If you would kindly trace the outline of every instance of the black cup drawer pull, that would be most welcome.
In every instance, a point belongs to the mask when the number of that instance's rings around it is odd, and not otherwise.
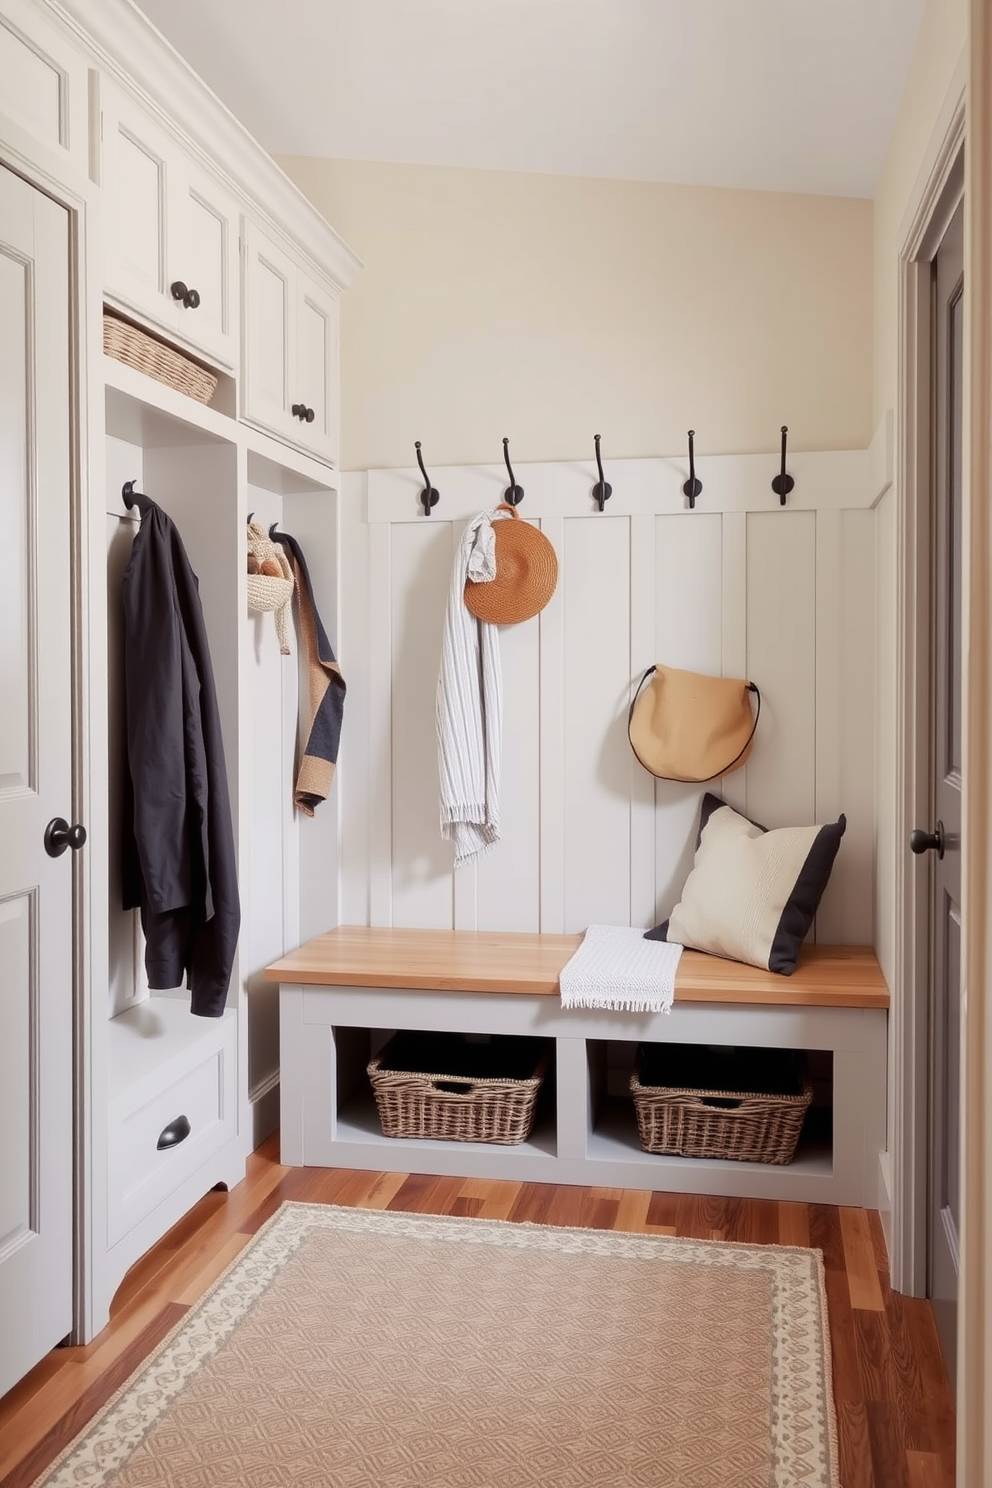
[[[177,1146],[190,1135],[191,1127],[189,1120],[185,1115],[180,1115],[167,1125],[159,1135],[157,1143],[157,1150],[163,1150]]]

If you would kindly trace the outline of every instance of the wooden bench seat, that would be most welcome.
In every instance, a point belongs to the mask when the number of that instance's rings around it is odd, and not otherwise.
[[[326,933],[266,968],[267,980],[300,984],[508,994],[557,995],[559,973],[581,943],[581,935],[528,934],[345,926]],[[889,991],[870,947],[804,946],[796,972],[788,978],[759,968],[689,950],[682,953],[676,979],[675,1001],[835,1007],[889,1007]]]
[[[265,978],[280,985],[280,1119],[283,1163],[635,1188],[874,1206],[879,1196],[879,1158],[885,1143],[888,991],[873,952],[865,947],[806,946],[791,978],[687,950],[680,959],[671,1013],[638,1014],[561,1007],[558,978],[582,936],[342,927],[319,937],[266,968]],[[807,1050],[833,1107],[816,1122],[807,1116],[808,1135],[788,1166],[650,1154],[641,1150],[626,1082],[638,1042]],[[531,1137],[515,1146],[385,1138],[379,1124],[366,1071],[370,1055],[398,1030],[541,1037],[554,1047],[548,1090]]]

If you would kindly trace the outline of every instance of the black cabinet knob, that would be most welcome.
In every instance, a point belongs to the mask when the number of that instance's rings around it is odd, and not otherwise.
[[[921,829],[914,829],[910,836],[910,847],[912,852],[917,855],[930,851],[936,851],[938,858],[942,859],[945,851],[945,836],[943,823],[938,820],[935,832],[931,833]]]
[[[68,847],[76,852],[85,844],[87,836],[85,828],[80,824],[69,826],[65,819],[58,817],[51,820],[46,828],[43,841],[47,854],[54,858],[62,855]]]
[[[305,419],[307,423],[313,423],[316,414],[312,408],[308,407],[305,414]]]
[[[293,403],[291,412],[302,422],[313,423],[315,416],[314,410],[310,408],[304,403]]]
[[[194,309],[198,307],[201,302],[199,292],[194,288],[189,288],[182,280],[176,280],[170,286],[170,291],[174,299],[182,303],[184,307]]]

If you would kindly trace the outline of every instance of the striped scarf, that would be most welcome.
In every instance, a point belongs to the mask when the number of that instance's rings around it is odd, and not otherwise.
[[[453,568],[445,619],[436,706],[440,794],[441,836],[454,842],[456,867],[491,849],[499,840],[499,792],[502,708],[502,684],[497,626],[474,618],[463,601],[466,578],[481,582],[492,581],[496,571],[495,546],[491,512],[483,512],[471,520],[463,533]]]

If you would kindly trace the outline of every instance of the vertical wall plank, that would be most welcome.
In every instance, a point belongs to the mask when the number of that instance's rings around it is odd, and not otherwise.
[[[625,727],[630,670],[630,540],[628,519],[609,520],[593,515],[566,521],[565,550],[565,728],[564,751],[565,805],[564,844],[565,878],[565,932],[581,930],[591,923],[630,924],[630,750]]]
[[[817,939],[824,943],[871,944],[874,937],[874,888],[875,862],[874,701],[876,693],[874,629],[875,519],[873,512],[848,511],[841,513],[837,566],[837,590],[843,597],[837,616],[836,648],[838,676],[836,698],[829,701],[837,716],[836,799],[817,800],[817,821],[835,820],[842,810],[847,818],[847,827],[836,863],[817,915]],[[819,734],[824,704],[818,696],[818,761],[821,750]]]
[[[767,826],[811,824],[815,818],[815,797],[816,513],[785,510],[747,515],[747,673],[761,688],[762,708],[759,736],[747,767],[747,815]]]
[[[631,698],[643,671],[661,657],[657,645],[656,603],[662,599],[662,585],[657,567],[656,532],[664,520],[649,514],[638,514],[630,518],[630,650],[633,673],[630,688]],[[628,765],[630,773],[630,920],[633,925],[647,927],[654,924],[657,895],[656,830],[656,783],[654,778],[637,760],[628,744]]]
[[[656,612],[655,659],[675,667],[715,675],[721,674],[723,645],[723,586],[722,524],[720,515],[696,511],[685,515],[657,517],[655,530]],[[719,791],[719,781],[708,787],[660,780],[656,782],[656,821],[655,840],[657,901],[650,919],[652,924],[666,918],[680,897],[682,887],[692,867],[700,801],[707,787]]]
[[[369,818],[369,912],[371,925],[387,927],[393,925],[392,882],[392,726],[393,710],[392,687],[392,615],[391,526],[377,523],[369,528],[368,605],[368,679],[369,712],[368,747]]]
[[[502,764],[500,787],[500,841],[495,851],[478,859],[478,928],[484,930],[512,930],[535,933],[540,927],[540,857],[541,835],[540,798],[540,643],[538,617],[517,624],[498,628],[503,684]]]
[[[338,768],[334,788],[339,793],[342,843],[341,898],[342,924],[370,924],[370,864],[374,833],[372,813],[376,806],[370,740],[372,713],[370,688],[376,675],[388,670],[388,656],[372,654],[370,635],[375,603],[382,603],[381,579],[375,577],[382,554],[372,560],[373,533],[388,532],[382,523],[371,527],[366,520],[366,477],[360,473],[342,476],[339,570],[341,598],[341,626],[339,658],[347,689]],[[383,705],[388,710],[388,692],[377,700],[381,727]]]
[[[565,549],[565,521],[561,518],[545,518],[540,525],[558,555],[559,577],[555,595],[539,616],[539,752],[540,872],[540,932],[565,933],[565,786],[563,765],[565,744],[564,679],[565,673],[565,586],[568,578]]]
[[[747,624],[748,620],[748,546],[748,519],[745,512],[724,512],[722,519],[722,675],[743,678],[748,676]],[[745,812],[747,804],[747,780],[748,768],[745,766],[720,780],[717,791],[736,811]],[[763,735],[759,732],[756,742],[760,748]]]
[[[391,628],[392,678],[392,924],[409,927],[453,928],[453,849],[440,835],[436,721],[436,695],[445,610],[452,572],[452,547],[449,526],[431,521],[392,527],[392,605]]]

